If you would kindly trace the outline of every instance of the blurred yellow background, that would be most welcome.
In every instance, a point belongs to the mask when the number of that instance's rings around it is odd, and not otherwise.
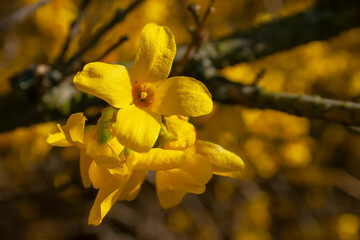
[[[210,115],[190,120],[197,129],[198,138],[214,142],[238,154],[245,162],[246,168],[240,181],[218,176],[212,179],[203,195],[187,195],[181,205],[169,210],[162,210],[157,202],[152,176],[149,176],[136,200],[116,204],[103,224],[96,228],[87,226],[86,219],[96,191],[82,188],[78,170],[78,152],[74,149],[53,149],[44,141],[50,132],[56,132],[56,122],[49,122],[0,133],[0,239],[243,239],[247,240],[280,239],[328,239],[351,240],[360,239],[360,136],[340,124],[298,117],[275,111],[251,109],[241,106],[232,106],[216,103],[215,109]],[[326,41],[316,41],[249,62],[245,62],[221,69],[221,75],[232,81],[247,84],[252,84],[258,72],[265,68],[265,76],[257,83],[268,91],[311,94],[338,99],[358,102],[360,94],[360,28],[354,28]],[[25,69],[32,63],[53,63],[59,54],[78,12],[79,0],[52,0],[24,20],[0,33],[0,91],[2,95],[11,92],[9,78]],[[147,0],[133,11],[123,21],[102,37],[98,44],[82,57],[82,62],[90,62],[96,59],[122,36],[128,34],[130,39],[100,60],[106,62],[130,62],[135,54],[141,30],[146,23],[152,22],[169,27],[175,36],[178,46],[189,43],[191,38],[186,28],[194,24],[187,7],[191,3],[197,3],[201,6],[200,15],[204,12],[209,1],[168,0]],[[217,0],[215,4],[216,11],[211,14],[207,26],[212,40],[226,36],[237,30],[256,28],[271,21],[292,16],[313,6],[314,0],[276,0]],[[90,35],[110,20],[116,8],[126,8],[132,1],[107,1],[93,0],[87,8],[78,34],[70,45],[66,58],[70,57]],[[0,20],[5,19],[11,13],[37,0],[17,0],[0,2]],[[91,115],[95,115],[100,111],[96,107],[86,110]],[[6,112],[1,112],[2,118],[6,118]]]

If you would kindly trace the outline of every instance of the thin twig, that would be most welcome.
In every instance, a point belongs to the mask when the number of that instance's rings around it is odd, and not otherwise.
[[[199,5],[194,3],[195,4],[190,4],[188,8],[188,9],[192,14],[196,24],[198,26],[200,25],[200,21],[199,17],[198,12],[200,8]]]
[[[180,74],[183,70],[185,66],[186,62],[187,62],[194,47],[198,46],[201,42],[203,38],[202,33],[205,26],[209,17],[210,13],[214,11],[215,10],[214,5],[214,1],[216,0],[210,0],[209,6],[208,7],[201,21],[197,27],[196,31],[193,33],[191,42],[188,46],[186,51],[183,57],[179,62],[175,68],[175,69],[172,75],[175,76]]]
[[[79,58],[89,49],[95,45],[104,34],[108,31],[115,25],[123,20],[129,12],[130,12],[142,2],[145,0],[136,0],[131,3],[125,10],[117,10],[117,11],[111,21],[107,24],[101,28],[91,37],[89,41],[88,41],[70,58],[69,63],[71,64],[73,63]]]
[[[3,21],[0,24],[0,32],[1,32],[17,23],[21,21],[30,15],[34,12],[40,7],[45,4],[51,1],[52,0],[41,0],[41,1],[28,5],[22,8],[14,13],[8,17]]]
[[[118,47],[123,43],[129,39],[128,35],[127,35],[120,37],[118,41],[116,42],[105,51],[101,56],[94,60],[94,61],[98,61],[102,59],[107,56],[107,55]]]
[[[62,50],[60,55],[59,56],[57,61],[58,63],[62,63],[64,60],[64,56],[66,52],[67,51],[71,41],[78,33],[80,29],[80,24],[83,19],[84,15],[85,15],[85,11],[88,5],[91,1],[92,0],[83,0],[81,3],[79,10],[79,13],[76,19],[71,25],[71,29],[69,34],[65,42]]]

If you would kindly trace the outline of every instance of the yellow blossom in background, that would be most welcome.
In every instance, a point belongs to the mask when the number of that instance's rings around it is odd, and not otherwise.
[[[35,13],[33,17],[35,23],[37,27],[41,33],[47,40],[46,44],[50,45],[49,46],[47,55],[50,60],[54,60],[58,55],[65,40],[70,31],[70,27],[73,21],[75,20],[78,13],[78,9],[76,1],[68,0],[53,0],[48,3],[40,7]],[[22,0],[24,3],[29,4],[39,2],[35,0]]]
[[[338,235],[340,240],[353,240],[358,239],[359,236],[360,222],[359,216],[353,214],[347,213],[348,214],[343,214],[338,217],[336,224],[336,231]]]
[[[32,172],[34,166],[43,164],[52,147],[48,145],[45,140],[49,132],[55,131],[56,127],[55,123],[49,121],[48,123],[38,124],[26,128],[24,127],[15,129],[15,130],[3,133],[0,134],[0,151],[1,155],[0,174],[0,187],[3,188],[12,184],[19,186],[23,186],[30,183],[33,178]],[[6,179],[2,173],[7,172],[7,177]]]

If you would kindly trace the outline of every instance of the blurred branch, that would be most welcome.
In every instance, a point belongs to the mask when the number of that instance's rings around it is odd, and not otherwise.
[[[354,177],[344,170],[334,170],[335,179],[334,184],[336,186],[340,189],[358,200],[360,200],[360,190],[359,188],[360,180]]]
[[[118,47],[123,43],[129,39],[130,38],[126,35],[121,37],[120,37],[117,42],[116,42],[111,46],[99,57],[94,60],[94,61],[98,61],[104,58],[105,57],[114,50]]]
[[[343,101],[302,94],[280,93],[269,92],[258,86],[252,85],[244,85],[237,83],[230,82],[222,78],[217,78],[208,81],[206,84],[213,95],[213,99],[222,103],[229,104],[240,104],[251,108],[268,109],[276,110],[303,117],[327,120],[336,122],[347,125],[360,125],[360,104],[355,102]]]
[[[21,21],[30,15],[34,12],[40,7],[45,4],[51,1],[52,0],[42,0],[37,2],[26,6],[17,11],[8,17],[0,23],[0,33],[8,28]]]
[[[209,17],[210,13],[215,12],[214,3],[215,0],[210,0],[209,6],[208,7],[201,21],[199,19],[198,14],[197,14],[199,9],[198,5],[194,4],[190,5],[189,9],[193,16],[195,20],[196,24],[196,29],[193,33],[191,42],[188,46],[184,55],[181,60],[177,63],[174,71],[172,75],[175,76],[179,75],[184,69],[184,67],[188,60],[194,47],[198,46],[202,42],[205,37],[203,31]]]
[[[205,82],[215,101],[225,104],[236,104],[245,106],[251,108],[266,109],[270,109],[284,112],[298,116],[332,121],[351,126],[360,126],[360,104],[347,101],[343,101],[302,94],[280,93],[269,92],[256,85],[243,85],[239,83],[230,82],[222,78],[215,78]],[[35,123],[60,119],[65,118],[68,114],[58,109],[47,110],[38,105],[34,104],[35,100],[28,100],[33,96],[19,97],[14,92],[1,98],[0,105],[0,109],[7,114],[0,121],[0,132],[10,130],[20,126],[27,126]],[[104,102],[96,98],[89,98],[83,97],[81,101],[71,102],[69,112],[76,112],[82,111],[87,107],[95,105],[107,105]]]
[[[324,40],[337,35],[346,30],[360,26],[359,15],[360,17],[360,1],[356,0],[328,0],[324,1],[319,1],[314,7],[296,15],[280,19],[273,20],[269,23],[254,28],[247,31],[237,32],[220,40],[214,42],[218,49],[218,55],[213,59],[213,63],[216,68],[221,68],[229,65],[233,65],[245,61],[250,61],[280,51],[287,50],[305,43],[318,40]]]
[[[79,13],[75,21],[72,23],[70,32],[64,44],[62,51],[57,60],[57,62],[61,64],[62,63],[64,62],[64,58],[66,51],[67,51],[71,41],[78,33],[80,29],[80,24],[85,14],[85,11],[91,0],[83,0],[81,3],[79,10]]]
[[[83,45],[69,60],[69,64],[73,63],[98,42],[101,37],[115,25],[123,20],[127,14],[137,7],[140,3],[144,1],[145,0],[135,0],[124,10],[118,9],[117,11],[110,22],[102,27],[85,43]]]
[[[353,176],[343,169],[333,168],[329,168],[309,167],[306,171],[300,170],[288,170],[286,174],[287,178],[292,182],[295,182],[308,185],[322,185],[335,186],[344,192],[356,199],[360,201],[360,190],[359,188],[360,180]]]

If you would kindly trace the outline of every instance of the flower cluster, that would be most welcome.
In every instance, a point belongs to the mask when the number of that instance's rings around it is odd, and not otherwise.
[[[77,89],[86,93],[94,95],[106,101],[111,106],[104,109],[96,125],[85,126],[86,118],[83,113],[75,113],[70,116],[65,126],[58,125],[60,132],[54,134],[50,134],[47,140],[52,146],[75,146],[80,149],[80,174],[85,187],[93,187],[99,190],[89,216],[88,224],[99,225],[104,217],[117,200],[131,200],[136,197],[149,170],[156,171],[156,189],[160,204],[164,208],[176,206],[187,192],[199,194],[205,191],[205,185],[214,174],[237,178],[244,166],[242,160],[234,154],[213,143],[197,140],[195,127],[188,122],[188,117],[195,117],[211,113],[213,106],[211,96],[206,87],[200,82],[195,79],[187,77],[174,77],[168,78],[176,50],[175,38],[168,28],[158,26],[154,24],[148,24],[142,31],[139,48],[131,70],[123,66],[97,62],[87,64],[82,71],[75,76],[74,83]]]

